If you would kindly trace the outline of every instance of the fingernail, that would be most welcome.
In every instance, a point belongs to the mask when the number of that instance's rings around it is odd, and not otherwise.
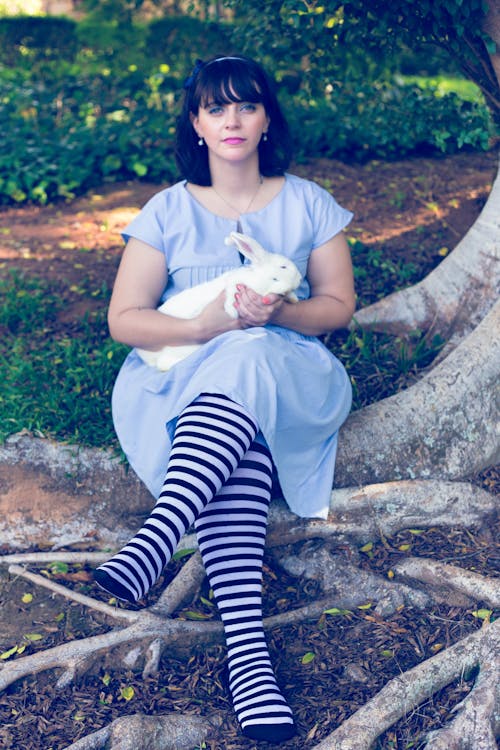
[[[263,297],[262,300],[263,304],[270,304],[270,299],[267,297]]]

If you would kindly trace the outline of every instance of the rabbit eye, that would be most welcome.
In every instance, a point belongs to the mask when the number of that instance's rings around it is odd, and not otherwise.
[[[274,276],[272,280],[275,282],[278,282],[279,280],[279,279],[275,277]]]
[[[281,269],[285,269],[288,267],[285,265],[280,266]]]

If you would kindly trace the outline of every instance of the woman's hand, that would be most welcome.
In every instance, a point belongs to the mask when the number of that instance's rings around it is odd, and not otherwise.
[[[237,286],[237,291],[234,304],[239,316],[240,327],[245,328],[257,326],[264,326],[272,321],[273,317],[283,304],[284,299],[281,295],[271,294],[263,297],[258,294],[245,285],[241,284]]]

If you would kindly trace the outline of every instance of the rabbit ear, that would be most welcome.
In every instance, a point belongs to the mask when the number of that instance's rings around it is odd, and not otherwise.
[[[236,244],[240,253],[253,262],[263,262],[268,257],[269,253],[254,239],[246,235],[236,232],[231,232],[231,233],[228,239],[230,243]]]

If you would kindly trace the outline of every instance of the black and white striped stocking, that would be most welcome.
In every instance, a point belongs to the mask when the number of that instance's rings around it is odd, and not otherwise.
[[[255,442],[216,496],[201,512],[195,524],[198,542],[209,581],[223,621],[228,650],[229,684],[235,711],[244,734],[253,739],[280,743],[295,735],[295,727],[291,711],[277,685],[270,659],[262,622],[262,565],[271,490],[272,462],[268,449]]]
[[[212,394],[202,394],[182,412],[178,419],[164,484],[155,508],[139,532],[124,548],[96,570],[93,575],[101,587],[118,598],[133,602],[143,597],[156,582],[175,551],[180,539],[210,500],[214,497],[236,468],[255,437],[258,428],[252,416],[243,408],[226,397]]]

